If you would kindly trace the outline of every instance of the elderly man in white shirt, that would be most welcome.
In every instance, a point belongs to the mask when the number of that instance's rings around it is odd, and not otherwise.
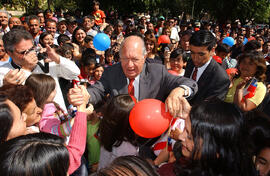
[[[12,59],[12,61],[1,66],[0,73],[0,86],[7,84],[23,84],[29,75],[33,73],[42,73],[51,75],[55,79],[57,92],[56,96],[54,101],[59,104],[62,109],[66,110],[65,104],[59,84],[58,79],[60,76],[68,80],[76,79],[80,73],[79,69],[74,62],[58,55],[53,49],[47,46],[46,51],[48,55],[47,59],[40,61],[38,61],[37,55],[34,47],[32,35],[27,31],[19,29],[13,29],[8,33],[3,36],[4,45],[5,49],[9,55]],[[44,65],[44,61],[49,62],[49,66],[47,69]]]

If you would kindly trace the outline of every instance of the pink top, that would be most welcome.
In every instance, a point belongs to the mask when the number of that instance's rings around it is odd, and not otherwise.
[[[81,164],[81,158],[84,152],[86,144],[87,126],[87,116],[85,112],[77,112],[75,117],[74,118],[74,123],[71,130],[70,135],[69,144],[66,146],[69,152],[70,164],[69,168],[68,173],[71,174],[77,169],[78,169]],[[60,119],[55,116],[56,108],[53,103],[49,103],[44,106],[44,109],[42,114],[42,118],[39,124],[40,130],[48,133],[55,134],[52,129],[54,129],[54,127],[57,127],[59,131],[61,123]],[[64,136],[60,134],[62,133],[58,133],[59,136]]]
[[[74,125],[73,125],[70,137],[69,143],[67,146],[67,148],[69,152],[70,164],[69,168],[68,173],[71,174],[77,169],[78,169],[81,164],[81,158],[84,152],[86,144],[87,128],[87,116],[85,112],[77,112],[75,118]]]

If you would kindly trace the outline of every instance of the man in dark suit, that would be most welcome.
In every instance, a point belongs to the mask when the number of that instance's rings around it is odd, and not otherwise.
[[[225,71],[212,57],[214,53],[216,43],[216,39],[210,31],[201,30],[194,33],[190,39],[191,60],[188,61],[184,77],[191,78],[197,82],[198,86],[198,92],[190,102],[192,104],[197,103],[207,98],[215,96],[223,100],[228,90],[230,83],[229,78]]]
[[[138,36],[128,36],[123,42],[120,49],[120,55],[121,63],[113,65],[105,70],[100,81],[87,89],[91,97],[89,102],[95,104],[102,100],[102,98],[108,94],[111,96],[115,96],[119,94],[126,94],[128,93],[134,96],[138,101],[149,98],[159,99],[164,102],[165,100],[166,107],[173,116],[182,116],[182,110],[184,107],[182,99],[183,97],[192,98],[197,91],[197,86],[196,82],[188,78],[174,76],[168,73],[164,66],[160,64],[150,63],[145,63],[146,51],[143,39]]]

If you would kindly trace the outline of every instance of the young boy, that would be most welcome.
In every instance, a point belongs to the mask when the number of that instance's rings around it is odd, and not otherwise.
[[[99,26],[104,23],[105,23],[105,17],[106,19],[105,13],[101,10],[99,9],[100,3],[98,1],[94,0],[93,2],[93,6],[94,12],[93,10],[92,15],[94,15],[95,19],[95,23],[98,27]]]

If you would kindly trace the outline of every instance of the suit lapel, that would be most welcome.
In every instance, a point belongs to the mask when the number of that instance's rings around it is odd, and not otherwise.
[[[150,79],[150,74],[148,74],[148,70],[147,63],[145,63],[143,67],[143,69],[140,75],[139,86],[139,101],[148,97],[146,96],[149,95],[150,85],[151,87],[150,83],[151,77]]]
[[[209,64],[204,71],[199,79],[197,83],[199,87],[203,87],[208,85],[205,84],[210,82],[208,80],[213,76],[210,74],[213,74],[213,71],[212,71],[214,67],[214,61],[212,58]]]
[[[119,80],[118,78],[118,82],[117,80],[114,81],[117,81],[117,85],[118,83],[120,87],[119,91],[119,94],[128,94],[128,85],[127,78],[124,73],[120,64],[120,70],[118,76]]]
[[[191,76],[192,70],[193,72],[194,65],[192,61],[191,62],[191,58],[187,64],[187,67],[186,67],[184,76],[188,78],[192,77]]]

